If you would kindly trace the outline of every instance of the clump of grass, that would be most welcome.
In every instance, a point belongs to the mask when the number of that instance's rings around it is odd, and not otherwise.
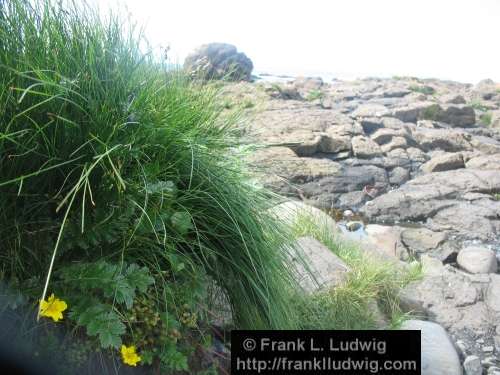
[[[433,87],[426,85],[410,85],[409,88],[410,91],[417,92],[426,95],[432,95],[435,93],[435,89]]]
[[[479,118],[479,123],[482,125],[486,126],[490,126],[492,122],[492,115],[490,112],[486,112],[486,113],[481,114]]]
[[[255,103],[252,99],[248,98],[247,98],[243,100],[242,104],[242,108],[245,109],[250,109],[254,107],[255,107]]]
[[[75,301],[83,295],[78,294],[79,280],[62,277],[68,265],[102,262],[111,270],[111,280],[119,280],[127,265],[145,267],[144,277],[155,279],[153,289],[146,293],[158,312],[168,314],[167,323],[180,322],[181,303],[203,311],[203,287],[209,277],[228,294],[236,326],[244,328],[294,328],[286,286],[294,285],[284,251],[277,251],[287,239],[287,231],[266,213],[275,198],[271,194],[252,185],[236,151],[237,142],[233,132],[234,116],[222,116],[216,88],[194,82],[148,54],[141,53],[142,38],[133,30],[125,28],[122,19],[111,16],[105,21],[88,6],[64,6],[59,2],[0,1],[0,161],[0,276],[8,285],[13,281],[33,303],[53,291],[68,301],[72,316],[78,317]],[[103,300],[103,304],[124,323],[129,312]],[[129,339],[136,336],[131,328],[122,335]]]
[[[342,285],[332,290],[320,293],[312,298],[299,300],[299,308],[308,319],[305,328],[312,329],[369,329],[378,328],[377,305],[388,316],[388,327],[398,326],[405,317],[399,306],[398,297],[399,291],[411,282],[419,279],[422,275],[420,265],[416,263],[404,268],[397,267],[393,262],[379,259],[371,256],[359,248],[356,244],[348,242],[340,237],[324,224],[319,223],[309,215],[299,215],[293,227],[296,237],[310,236],[315,238],[326,246],[346,263],[351,268],[345,281]]]
[[[305,99],[309,101],[320,100],[324,97],[324,93],[322,91],[318,90],[311,90],[307,95]]]
[[[489,109],[479,100],[472,100],[472,101],[468,103],[468,105],[477,110],[482,111],[486,111]]]
[[[422,110],[420,116],[421,119],[428,120],[439,121],[440,117],[442,114],[442,109],[438,104],[434,104]]]
[[[500,193],[497,193],[493,194],[493,199],[497,201],[500,201]]]

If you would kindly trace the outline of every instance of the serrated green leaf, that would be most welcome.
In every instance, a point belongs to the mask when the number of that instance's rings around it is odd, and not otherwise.
[[[174,228],[177,231],[182,235],[186,234],[187,232],[193,228],[193,226],[191,216],[188,212],[182,211],[176,211],[178,212],[174,212],[171,218],[171,221]]]

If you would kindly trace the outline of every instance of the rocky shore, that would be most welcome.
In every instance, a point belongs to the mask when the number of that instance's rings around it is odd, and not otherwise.
[[[453,82],[396,77],[391,79],[366,79],[348,82],[343,81],[325,82],[318,78],[299,78],[286,83],[262,82],[230,84],[226,89],[241,102],[252,102],[251,121],[245,131],[248,138],[266,146],[256,150],[250,157],[261,174],[262,183],[280,194],[327,211],[336,219],[338,228],[347,236],[358,240],[402,262],[422,260],[425,273],[423,279],[407,288],[401,296],[403,308],[418,318],[436,323],[444,327],[453,340],[452,347],[435,343],[448,338],[431,327],[425,329],[439,354],[442,364],[433,363],[425,374],[461,374],[464,368],[466,374],[500,374],[500,276],[497,263],[500,251],[500,86],[488,80],[474,86]]]

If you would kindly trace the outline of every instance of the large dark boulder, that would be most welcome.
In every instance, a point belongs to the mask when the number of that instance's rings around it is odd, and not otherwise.
[[[224,79],[236,81],[243,80],[250,80],[253,64],[251,60],[243,53],[238,51],[234,45],[223,43],[209,43],[201,46],[187,56],[184,63],[184,67],[190,74],[207,79]]]

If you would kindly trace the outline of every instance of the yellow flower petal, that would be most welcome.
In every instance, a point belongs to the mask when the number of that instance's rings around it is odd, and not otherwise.
[[[40,316],[51,318],[56,322],[64,318],[62,312],[66,310],[67,306],[66,302],[57,298],[53,294],[46,300],[48,301],[42,300],[40,303]]]
[[[141,360],[141,357],[136,353],[136,349],[133,345],[129,347],[122,345],[121,348],[121,353],[123,362],[128,365],[136,367],[137,363]]]

